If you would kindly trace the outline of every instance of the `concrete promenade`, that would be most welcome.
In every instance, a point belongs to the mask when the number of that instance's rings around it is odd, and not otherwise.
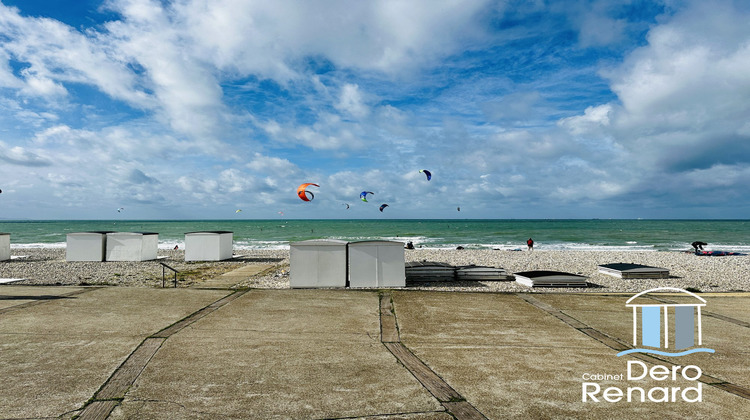
[[[708,301],[702,316],[702,345],[716,350],[714,354],[698,353],[681,357],[639,355],[615,356],[632,345],[633,311],[624,305],[630,295],[454,293],[400,290],[299,290],[159,289],[108,287],[38,287],[1,285],[0,292],[0,419],[56,418],[109,419],[345,419],[662,418],[744,418],[750,411],[750,294],[701,294]],[[605,401],[582,401],[584,382],[623,389],[638,387],[655,400],[677,398],[677,402]],[[670,372],[667,379],[626,380],[627,361],[640,362],[632,366],[665,366]],[[675,366],[699,366],[701,377],[687,380]],[[683,401],[684,389],[700,388],[701,402]],[[653,300],[679,302],[687,298],[676,294]],[[691,400],[699,395],[693,389],[684,395]],[[693,378],[698,374],[693,367],[684,373]]]

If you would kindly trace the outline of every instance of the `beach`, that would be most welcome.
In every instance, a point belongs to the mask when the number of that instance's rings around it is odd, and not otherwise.
[[[447,263],[454,266],[474,265],[500,267],[511,273],[534,270],[563,271],[588,277],[589,288],[530,288],[511,281],[427,282],[407,284],[407,288],[446,291],[497,292],[624,292],[631,293],[657,287],[675,287],[703,292],[750,291],[750,255],[713,257],[697,256],[690,253],[669,251],[569,251],[549,250],[519,251],[466,249],[462,250],[426,249],[405,250],[405,262],[426,261]],[[13,248],[11,260],[0,262],[0,279],[24,279],[11,284],[40,285],[88,285],[134,287],[162,287],[164,278],[167,287],[173,287],[174,272],[163,268],[162,263],[178,271],[178,287],[191,287],[249,264],[268,265],[268,269],[234,286],[234,288],[289,289],[289,250],[236,250],[234,259],[214,262],[184,262],[184,251],[159,249],[157,260],[138,262],[66,262],[64,248]],[[670,277],[666,279],[622,279],[598,272],[598,265],[620,262],[639,264],[670,269]]]

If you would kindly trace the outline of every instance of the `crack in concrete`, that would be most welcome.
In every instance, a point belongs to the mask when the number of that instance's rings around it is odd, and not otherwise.
[[[63,299],[70,299],[76,296],[84,293],[100,289],[103,287],[87,287],[82,290],[78,290],[65,294],[51,296],[47,295],[33,297],[31,296],[26,296],[23,298],[33,299],[33,301],[0,309],[0,315],[16,310],[26,308],[44,303],[51,302]],[[10,298],[6,299],[10,301]]]

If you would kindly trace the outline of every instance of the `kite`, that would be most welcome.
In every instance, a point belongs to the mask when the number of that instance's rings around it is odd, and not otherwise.
[[[380,212],[383,212],[384,208],[390,206],[387,204],[382,204],[379,208]]]
[[[431,172],[428,170],[424,169],[419,171],[420,173],[424,173],[425,174],[428,181],[432,180],[431,179]]]
[[[342,205],[345,205],[347,210],[350,208],[349,204],[345,203],[342,203]]]
[[[2,190],[0,190],[0,193],[2,193]]]
[[[367,202],[366,195],[369,194],[374,194],[373,192],[363,191],[362,193],[361,191],[360,197],[362,201]]]
[[[121,207],[122,208],[118,208],[117,211],[119,213],[123,211],[125,209]]]
[[[314,195],[311,191],[306,191],[306,188],[311,185],[317,187],[319,187],[319,185],[312,183],[302,183],[297,189],[297,194],[300,199],[304,201],[310,201],[314,199]],[[309,193],[309,198],[308,196]]]
[[[238,209],[234,212],[237,213],[242,212],[242,210],[240,209]]]
[[[461,210],[460,207],[457,207],[457,211],[461,212],[459,211]]]

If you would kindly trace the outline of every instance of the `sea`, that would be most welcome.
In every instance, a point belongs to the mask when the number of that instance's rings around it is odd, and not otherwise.
[[[65,248],[67,233],[98,231],[125,232],[154,232],[159,234],[159,247],[163,249],[184,248],[184,233],[202,231],[232,231],[235,249],[288,249],[291,242],[313,239],[337,239],[349,241],[376,240],[388,240],[410,242],[416,247],[439,249],[482,249],[517,250],[526,249],[526,239],[533,238],[536,250],[561,250],[580,251],[599,250],[622,251],[686,251],[694,240],[708,243],[707,250],[720,250],[750,253],[750,220],[643,220],[577,219],[573,220],[545,219],[520,220],[516,219],[488,220],[461,219],[355,220],[232,220],[0,220],[0,232],[10,233],[11,248]]]

